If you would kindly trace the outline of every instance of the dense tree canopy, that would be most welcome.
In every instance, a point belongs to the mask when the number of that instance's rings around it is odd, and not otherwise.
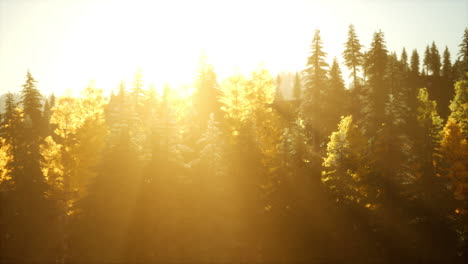
[[[264,67],[247,75],[237,73],[220,80],[204,55],[200,60],[193,83],[186,94],[168,86],[159,87],[146,84],[141,70],[137,71],[133,81],[127,85],[124,81],[108,96],[92,82],[79,96],[43,96],[38,88],[41,84],[28,72],[20,96],[8,93],[1,111],[0,144],[0,263],[60,262],[67,263],[239,262],[370,263],[465,263],[468,256],[468,168],[468,91],[467,72],[468,28],[465,33],[456,61],[452,61],[448,48],[440,55],[435,42],[426,48],[421,66],[418,52],[414,48],[409,59],[404,47],[399,58],[395,52],[387,50],[383,32],[376,31],[367,51],[359,42],[354,26],[350,25],[342,59],[334,58],[329,68],[319,29],[315,31],[304,70],[276,78]],[[349,88],[342,76],[340,61],[351,71]]]

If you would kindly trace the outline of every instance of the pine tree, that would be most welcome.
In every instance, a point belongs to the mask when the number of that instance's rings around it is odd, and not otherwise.
[[[456,121],[462,130],[466,138],[468,138],[468,81],[458,81],[455,85],[455,95],[449,106],[451,111],[450,118]]]
[[[366,140],[358,127],[353,121],[352,115],[342,118],[338,126],[338,130],[332,133],[329,141],[327,145],[327,155],[324,159],[322,177],[322,182],[337,196],[340,203],[363,203],[368,202],[365,193],[361,185],[364,179],[366,179],[369,172],[366,165]]]
[[[419,105],[417,111],[417,117],[421,136],[419,142],[416,144],[420,149],[418,158],[421,163],[421,173],[426,177],[433,177],[435,173],[433,165],[435,160],[438,156],[437,152],[437,148],[440,142],[441,138],[442,125],[443,121],[437,113],[437,106],[436,102],[429,99],[429,94],[425,88],[421,88],[419,91],[418,96]]]
[[[371,46],[371,47],[367,54],[365,63],[366,73],[368,77],[368,83],[365,88],[365,103],[364,107],[365,125],[363,128],[371,134],[375,133],[377,130],[379,125],[383,122],[385,110],[385,103],[388,96],[388,85],[385,81],[385,78],[387,66],[387,50],[385,44],[383,31],[375,32]]]
[[[2,244],[7,245],[6,252],[1,253],[8,261],[21,262],[45,261],[50,257],[51,251],[56,245],[57,240],[51,239],[56,235],[54,227],[50,225],[50,219],[58,216],[57,201],[51,200],[49,195],[50,189],[41,170],[40,162],[43,158],[39,149],[39,144],[41,139],[40,128],[42,115],[41,108],[41,96],[35,85],[35,81],[28,71],[26,82],[23,86],[22,99],[23,110],[17,109],[10,111],[14,108],[10,99],[7,103],[8,112],[7,121],[11,135],[8,140],[12,145],[10,171],[11,184],[6,193],[8,200],[6,207],[11,211],[4,223],[4,229],[9,237],[2,237]]]
[[[233,133],[238,133],[240,126],[241,122],[244,122],[247,116],[248,112],[246,103],[247,87],[247,79],[243,76],[238,73],[234,76],[228,77],[222,84],[222,95],[219,101],[223,104],[222,109],[225,115],[227,121]]]
[[[416,49],[414,49],[411,56],[411,71],[414,76],[418,77],[420,73],[420,69],[419,66],[420,64],[419,57],[418,53]]]
[[[459,45],[460,49],[459,54],[458,52],[459,59],[461,62],[461,66],[460,66],[462,74],[462,76],[460,76],[460,79],[468,79],[468,74],[467,76],[468,70],[468,28],[465,28],[463,38],[461,44]]]
[[[92,262],[96,261],[117,262],[123,262],[128,229],[131,222],[131,213],[134,209],[141,172],[137,158],[137,153],[133,147],[127,130],[122,132],[118,141],[107,145],[103,158],[96,170],[97,175],[90,184],[86,195],[75,204],[72,226],[74,231],[70,236],[71,246],[76,254],[75,258],[81,262]]]
[[[443,121],[437,113],[437,105],[435,101],[429,99],[429,94],[425,88],[421,88],[418,95],[419,106],[417,110],[417,117],[419,128],[418,133],[423,136],[417,138],[415,143],[416,167],[414,168],[416,175],[415,179],[409,190],[409,197],[415,197],[409,200],[411,206],[414,206],[411,213],[415,219],[420,219],[420,223],[416,225],[416,228],[421,228],[421,237],[424,239],[435,238],[432,243],[419,242],[421,246],[419,250],[424,258],[434,260],[451,259],[455,257],[456,240],[457,240],[456,234],[449,217],[453,212],[453,195],[447,187],[448,183],[448,179],[443,177],[439,177],[436,165],[441,163],[441,152],[440,145],[442,138]]]
[[[358,68],[362,66],[364,57],[361,51],[362,46],[359,41],[356,34],[355,29],[353,24],[350,24],[348,32],[348,39],[345,45],[345,49],[343,53],[343,57],[345,61],[345,64],[352,72],[354,88],[357,88],[359,84],[357,74],[359,69]]]
[[[432,54],[430,50],[429,45],[427,45],[424,53],[423,66],[424,66],[423,73],[425,75],[429,75],[429,72],[432,66]]]
[[[323,50],[322,43],[319,30],[316,30],[314,36],[310,49],[310,55],[307,62],[306,68],[304,71],[304,93],[302,99],[300,112],[305,122],[306,127],[314,145],[318,147],[320,143],[325,136],[323,129],[323,126],[320,121],[321,117],[325,110],[323,108],[322,104],[323,94],[325,94],[327,90],[327,69],[328,65],[325,61],[326,54]]]
[[[14,146],[16,146],[20,143],[16,141],[17,139],[16,135],[20,134],[22,130],[22,114],[17,107],[17,102],[16,104],[13,95],[10,91],[6,96],[5,101],[5,105],[4,112],[2,116],[1,129],[1,137],[5,138],[8,142]]]
[[[343,116],[347,110],[347,102],[349,102],[341,72],[336,58],[334,58],[329,74],[329,78],[328,89],[326,93],[323,97],[323,107],[327,110],[323,113],[321,122],[324,123],[325,129],[325,134],[330,134],[333,130],[336,125],[339,121],[341,116]]]
[[[443,76],[449,80],[451,80],[452,76],[452,68],[450,56],[450,53],[447,46],[446,45],[443,55],[443,61],[442,72],[442,76]]]
[[[405,48],[403,48],[400,58],[400,61],[402,64],[403,69],[405,72],[409,70],[408,60],[408,56]]]
[[[429,68],[431,71],[433,76],[440,76],[441,60],[441,58],[438,50],[436,46],[435,42],[433,42],[430,49],[430,61]]]
[[[450,117],[444,128],[440,151],[441,155],[440,169],[442,175],[450,179],[454,188],[454,197],[461,202],[460,206],[465,210],[468,210],[468,171],[467,167],[468,161],[468,142],[462,130],[457,121]],[[463,213],[468,213],[467,211]]]
[[[41,106],[41,99],[42,97],[39,91],[36,87],[36,80],[32,76],[28,70],[25,84],[23,85],[22,96],[22,100],[21,102],[23,106],[26,122],[30,122],[30,126],[32,130],[32,134],[37,134],[39,129],[42,116]]]

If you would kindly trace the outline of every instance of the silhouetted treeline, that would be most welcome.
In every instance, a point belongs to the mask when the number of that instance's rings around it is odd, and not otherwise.
[[[92,84],[78,97],[42,97],[34,77],[28,72],[19,99],[10,93],[6,95],[1,117],[0,144],[0,262],[116,263],[157,262],[249,263],[254,262],[357,263],[379,262],[392,263],[466,263],[468,251],[468,28],[464,33],[454,64],[446,47],[441,56],[435,42],[428,45],[423,55],[403,49],[400,55],[387,50],[383,31],[376,32],[368,48],[363,48],[352,24],[343,51],[343,63],[351,72],[351,84],[347,89],[336,57],[329,66],[318,29],[314,35],[305,69],[289,79],[271,76],[267,70],[260,69],[247,76],[237,74],[218,82],[214,68],[202,57],[191,94],[166,86],[160,89],[145,86],[142,72],[138,71],[132,83],[121,82],[108,98]],[[286,81],[293,98],[281,94]]]

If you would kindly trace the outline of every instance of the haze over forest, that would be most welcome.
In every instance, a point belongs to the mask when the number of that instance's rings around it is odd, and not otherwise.
[[[388,43],[401,41],[387,36],[384,28],[362,37],[354,24],[348,24],[339,47],[332,43],[334,57],[327,53],[326,31],[319,28],[310,31],[308,49],[300,69],[271,70],[267,65],[241,68],[219,75],[214,61],[221,65],[219,57],[194,52],[198,57],[192,74],[181,73],[180,82],[152,82],[154,70],[134,67],[132,76],[123,78],[119,67],[106,67],[104,77],[119,80],[114,86],[99,87],[92,79],[79,90],[68,93],[59,88],[45,88],[33,69],[22,71],[23,79],[17,85],[20,89],[0,87],[10,91],[0,97],[0,263],[383,263],[468,263],[468,26],[449,38],[458,40],[450,48],[427,37],[423,50],[406,45],[390,50]],[[51,68],[44,64],[43,68],[36,66],[41,76],[51,76]],[[134,4],[130,10],[152,13],[141,8],[156,6]],[[271,58],[282,62],[287,54],[271,52]],[[177,71],[170,72],[168,79],[177,80]],[[134,53],[123,52],[122,57],[133,59]],[[255,37],[261,42],[266,37],[259,32]],[[169,54],[175,54],[180,47],[176,44]]]

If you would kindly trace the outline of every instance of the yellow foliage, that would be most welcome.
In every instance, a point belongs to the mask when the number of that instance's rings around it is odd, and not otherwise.
[[[56,127],[54,133],[59,137],[61,145],[56,143],[51,137],[46,138],[45,142],[41,147],[41,151],[45,159],[42,170],[48,179],[56,184],[58,179],[62,180],[61,184],[68,191],[74,190],[81,191],[88,181],[94,174],[91,168],[97,164],[105,141],[104,139],[107,134],[107,130],[104,120],[104,108],[105,102],[101,89],[96,89],[91,85],[83,91],[81,98],[75,98],[68,96],[59,98],[52,112],[50,123]]]
[[[9,173],[11,172],[7,165],[12,161],[12,157],[10,153],[11,147],[7,142],[6,144],[6,140],[2,138],[0,138],[0,183],[2,182],[10,179]]]
[[[440,150],[442,157],[440,169],[443,175],[450,178],[455,189],[454,192],[456,199],[468,201],[468,145],[467,140],[464,136],[460,127],[454,119],[450,118],[449,119],[443,131],[443,137]]]
[[[62,146],[54,141],[51,136],[45,137],[44,143],[40,147],[40,151],[44,159],[41,162],[41,168],[44,175],[47,181],[50,185],[55,187],[62,188],[62,179],[64,172],[63,164],[61,158],[62,158],[61,151]]]

